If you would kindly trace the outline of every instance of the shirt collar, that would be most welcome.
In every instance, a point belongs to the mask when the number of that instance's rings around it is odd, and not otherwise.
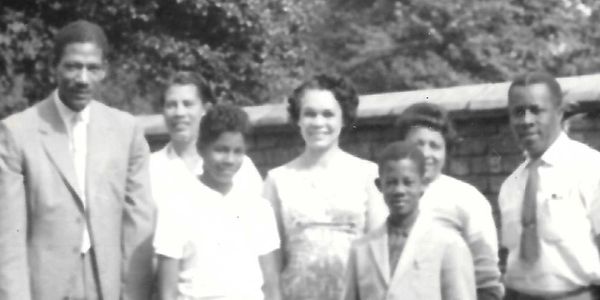
[[[220,204],[231,203],[237,201],[237,199],[247,199],[248,195],[243,193],[243,191],[240,191],[235,183],[232,184],[231,189],[227,193],[223,194],[217,191],[210,187],[200,180],[199,175],[197,179],[203,189],[216,197],[212,199],[217,199],[222,202]]]
[[[406,219],[400,226],[391,224],[390,217],[387,218],[386,222],[386,226],[389,234],[398,234],[407,237],[414,225],[418,217],[419,213],[417,211],[417,213],[413,215],[410,219]]]
[[[544,164],[553,165],[559,163],[561,159],[563,159],[565,155],[569,153],[566,149],[569,145],[570,138],[565,133],[561,131],[561,132],[554,142],[550,146],[542,155],[540,159]],[[527,163],[532,161],[529,156]]]
[[[185,168],[187,171],[187,167],[186,167],[184,162],[183,161],[177,154],[174,150],[171,142],[170,142],[164,147],[166,154],[167,158],[172,161],[176,161],[181,164],[181,166]],[[203,174],[203,162],[202,157],[199,157],[199,159],[192,173],[197,176]]]
[[[68,107],[61,101],[57,89],[53,93],[53,98],[58,111],[61,118],[65,124],[71,124],[74,117],[78,114],[80,114],[84,124],[88,124],[90,119],[90,105],[88,104],[82,111],[78,112],[74,111]]]

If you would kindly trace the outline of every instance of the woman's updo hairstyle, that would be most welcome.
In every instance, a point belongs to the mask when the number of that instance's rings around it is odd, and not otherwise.
[[[456,143],[458,139],[458,136],[453,123],[445,109],[438,105],[426,102],[422,102],[411,105],[403,111],[396,121],[395,126],[398,136],[401,140],[405,140],[410,130],[416,127],[426,127],[441,133],[445,141],[447,150],[451,149]]]
[[[359,101],[357,92],[349,81],[343,77],[334,75],[324,74],[320,74],[311,78],[295,89],[288,99],[288,112],[293,123],[297,123],[300,117],[301,105],[302,98],[308,90],[323,90],[330,91],[341,107],[344,126],[354,125],[356,117]]]

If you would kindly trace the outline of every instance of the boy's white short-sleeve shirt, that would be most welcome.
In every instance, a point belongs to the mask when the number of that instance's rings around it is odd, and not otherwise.
[[[220,194],[199,181],[193,194],[181,195],[174,195],[168,203],[163,203],[162,210],[159,215],[154,241],[155,253],[180,260],[180,269],[178,289],[181,297],[216,299],[263,299],[262,286],[263,280],[258,257],[279,248],[280,242],[273,211],[269,202],[256,195],[250,194],[234,187],[225,195]]]

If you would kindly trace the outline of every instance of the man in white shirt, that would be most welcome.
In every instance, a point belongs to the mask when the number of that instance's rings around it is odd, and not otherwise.
[[[502,245],[508,249],[505,283],[507,287],[506,299],[515,300],[526,299],[593,300],[591,286],[600,283],[600,254],[598,246],[600,239],[600,203],[599,199],[600,177],[600,153],[586,145],[570,139],[563,131],[561,126],[564,110],[560,85],[552,76],[542,73],[530,73],[513,80],[508,92],[508,109],[510,124],[519,143],[527,153],[527,159],[505,181],[501,188],[499,198],[502,220]]]
[[[152,281],[152,253],[151,240],[154,224],[154,206],[149,193],[148,162],[149,150],[141,129],[131,115],[111,108],[96,100],[101,81],[106,76],[108,43],[104,31],[97,25],[83,20],[68,24],[55,35],[54,58],[57,89],[49,97],[24,111],[0,121],[0,299],[34,300],[39,299],[149,299]]]

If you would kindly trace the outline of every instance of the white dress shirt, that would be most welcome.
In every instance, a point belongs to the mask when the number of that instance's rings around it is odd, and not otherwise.
[[[528,264],[519,259],[521,231],[521,213],[525,187],[528,176],[527,171],[528,160],[521,164],[505,181],[500,190],[499,201],[502,217],[502,243],[509,251],[505,278],[507,287],[532,295],[571,291],[577,288],[600,283],[600,255],[593,238],[600,233],[600,152],[569,138],[563,132],[541,157],[542,163],[539,169],[539,189],[537,193],[537,227],[540,240],[540,257],[534,264]]]
[[[80,194],[80,198],[85,210],[86,202],[86,174],[87,144],[87,129],[90,119],[90,112],[89,105],[85,107],[82,111],[76,112],[67,107],[60,99],[57,90],[54,93],[54,100],[60,116],[63,121],[69,136],[69,147],[73,160],[76,176],[77,184]],[[87,225],[85,221],[81,252],[86,253],[91,246],[91,241]]]

